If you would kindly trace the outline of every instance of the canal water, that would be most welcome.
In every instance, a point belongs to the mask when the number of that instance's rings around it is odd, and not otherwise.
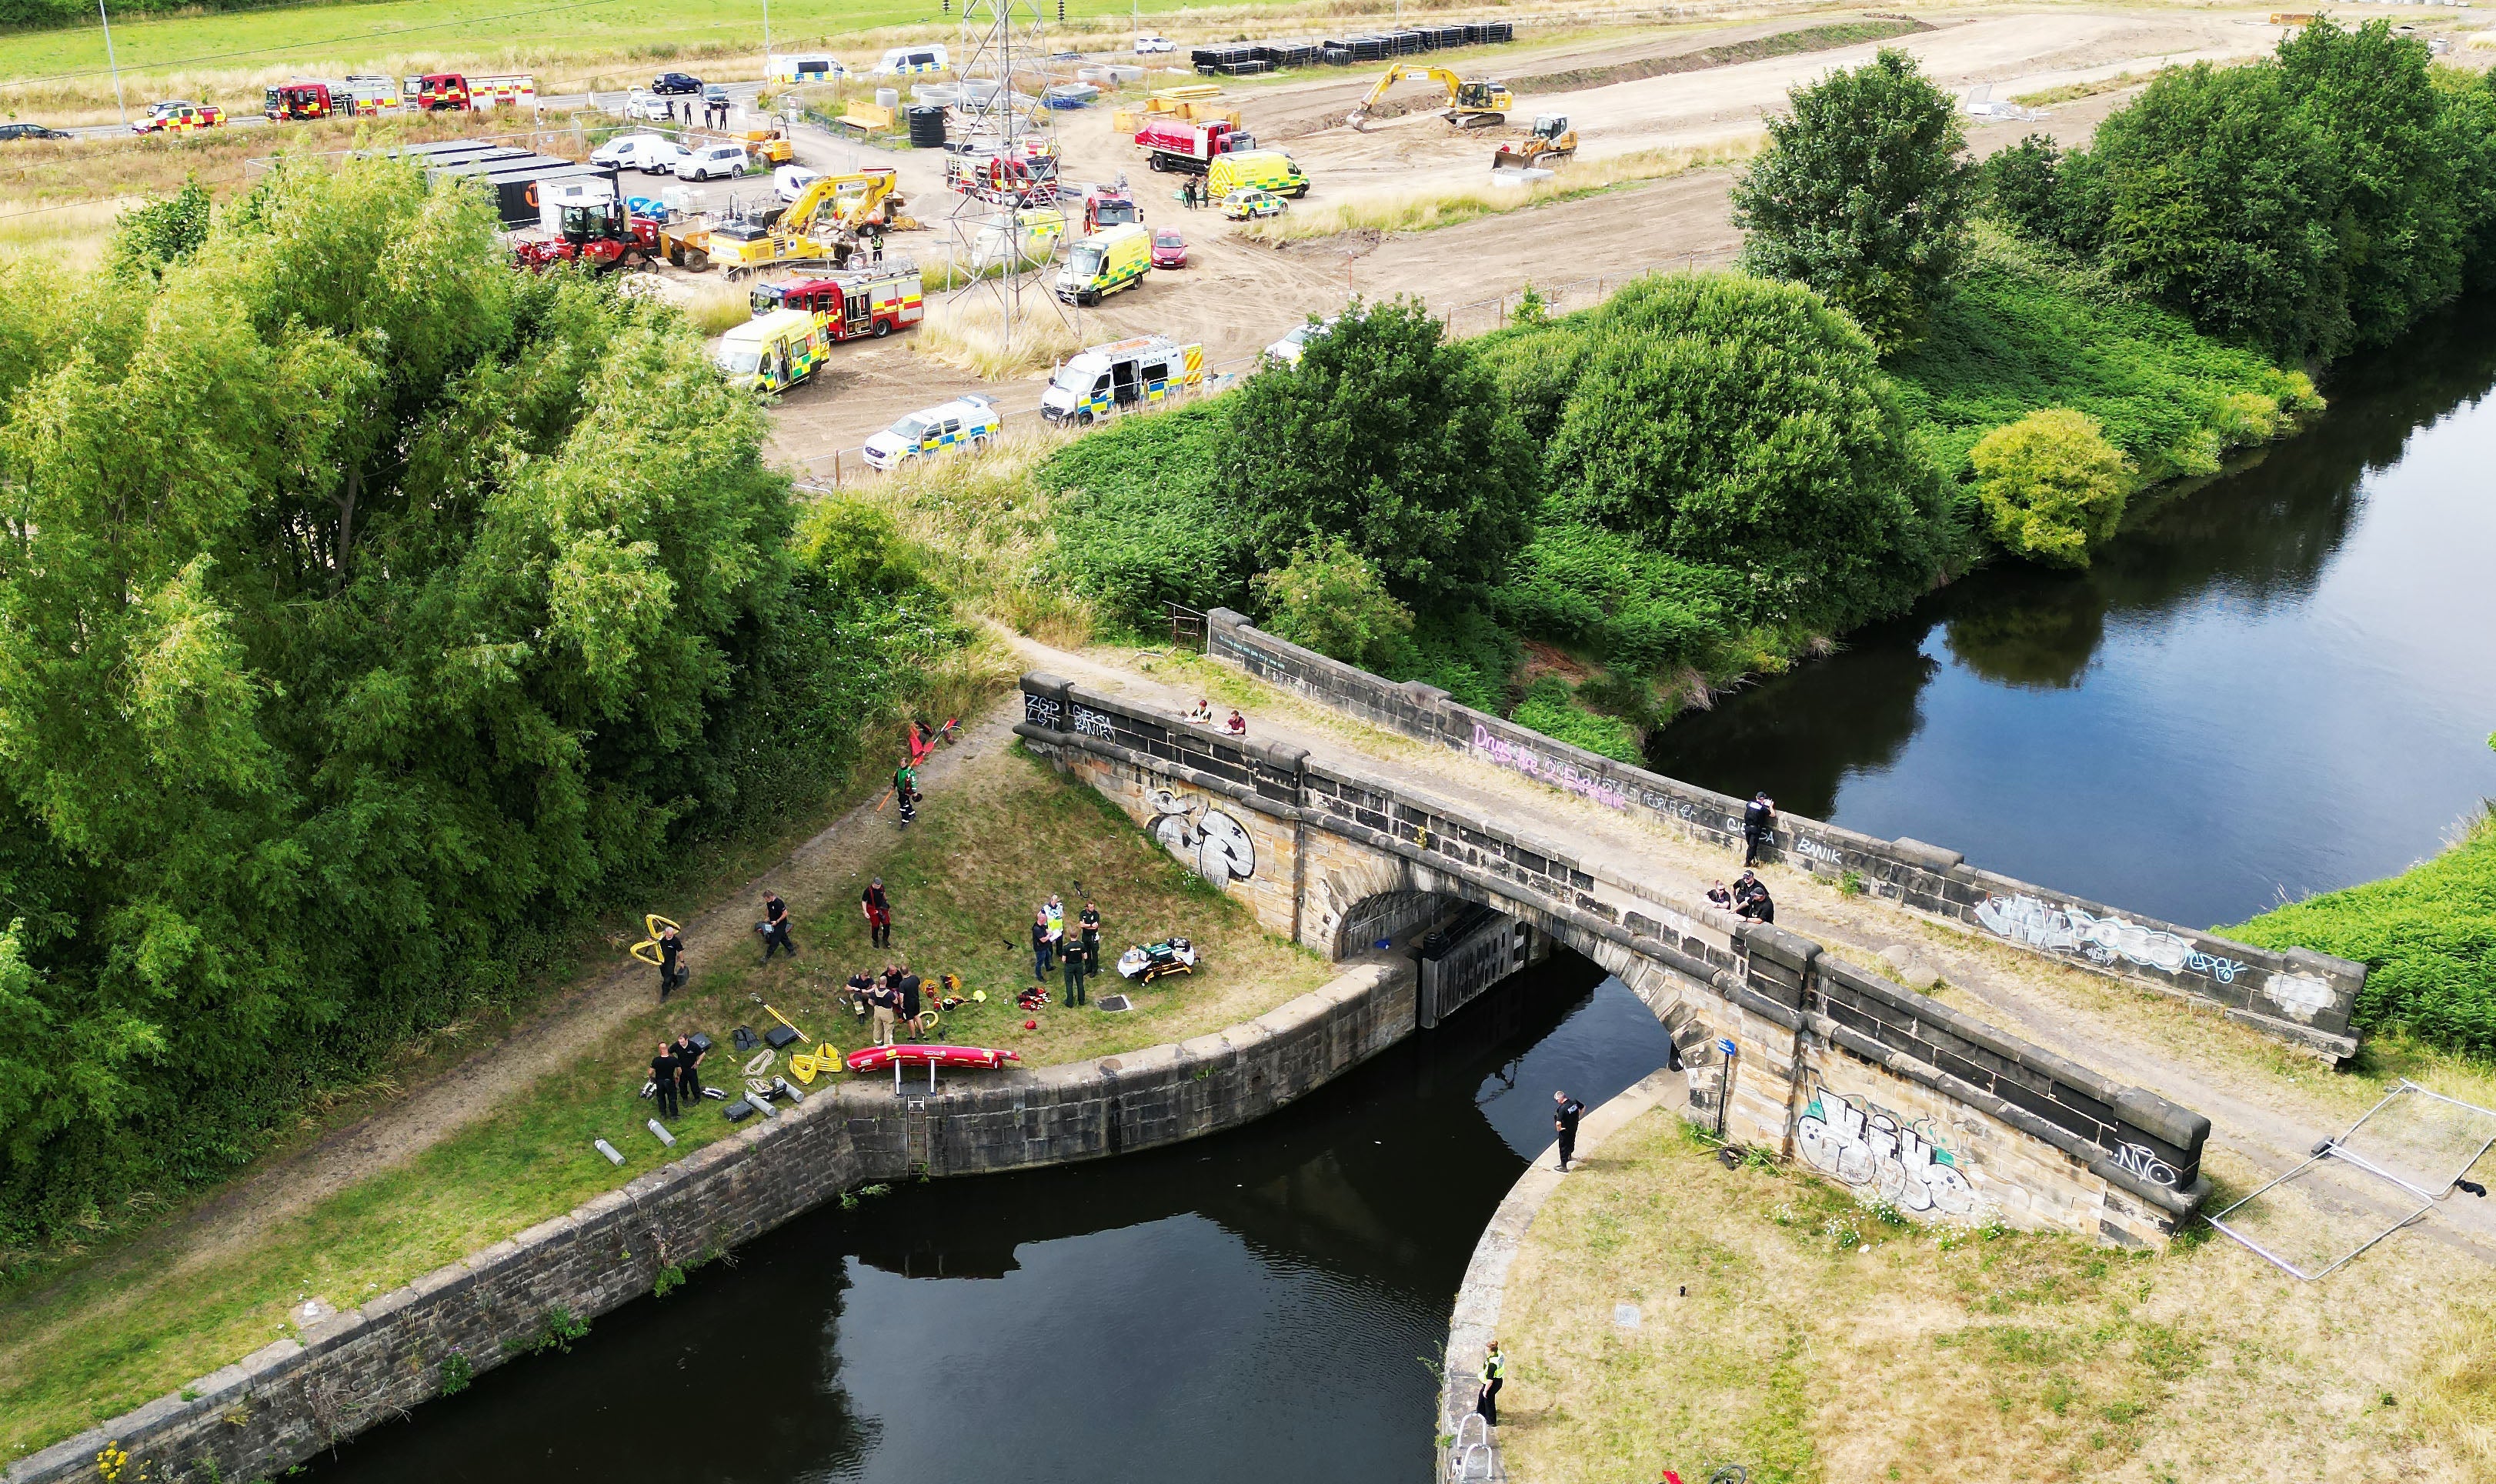
[[[1548,1144],[1555,1088],[1598,1103],[1665,1064],[1669,1038],[1650,1011],[1615,978],[1566,953],[1273,1117],[1230,1134],[1090,1165],[903,1187],[847,1212],[827,1206],[739,1250],[735,1266],[702,1269],[683,1290],[604,1316],[571,1353],[527,1359],[482,1376],[469,1391],[366,1434],[314,1472],[338,1484],[534,1484],[648,1478],[682,1484],[850,1480],[919,1484],[1002,1479],[1210,1484],[1426,1479],[1431,1465],[1438,1357],[1453,1294],[1480,1231],[1529,1158]]]
[[[354,1443],[313,1471],[337,1484],[606,1480],[736,1481],[1375,1481],[1424,1477],[1432,1449],[1433,1358],[1475,1237],[1528,1158],[1546,1144],[1553,1088],[1598,1102],[1665,1063],[1666,1034],[1626,987],[1566,955],[1270,1119],[1220,1137],[1086,1166],[917,1186],[799,1220],[697,1275],[683,1291],[605,1316],[570,1355],[525,1359]],[[1870,831],[1950,845],[1980,864],[2193,925],[2234,921],[2276,900],[2393,873],[2425,854],[2496,783],[2484,738],[2496,722],[2496,312],[2481,302],[2385,356],[2340,367],[2323,419],[2245,469],[2148,503],[2084,575],[1997,564],[1815,663],[1660,732],[1651,757],[1665,772]]]
[[[2314,425],[2241,470],[2148,503],[2084,574],[2000,562],[1934,595],[1900,619],[1849,635],[1841,653],[1732,696],[1659,731],[1648,750],[1658,771],[1741,797],[1764,787],[1782,808],[1883,837],[1906,836],[1962,851],[1974,864],[2194,927],[2232,923],[2287,899],[2394,874],[2426,855],[2496,785],[2496,302],[2482,297],[2388,352],[2341,363],[2324,388],[2331,407]]]

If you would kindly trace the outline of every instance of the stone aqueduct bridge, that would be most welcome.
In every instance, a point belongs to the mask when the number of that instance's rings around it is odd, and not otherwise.
[[[2126,1245],[2160,1244],[2207,1195],[2199,1166],[2209,1120],[2012,1037],[1777,927],[1747,924],[1605,862],[1618,853],[1571,844],[1566,813],[1495,820],[1347,764],[1322,765],[1300,748],[1236,739],[1038,672],[1022,680],[1025,744],[1094,786],[1201,875],[1250,906],[1264,927],[1337,958],[1438,925],[1416,986],[1416,1020],[1424,1029],[1551,943],[1569,946],[1622,978],[1669,1028],[1690,1080],[1690,1116],[1741,1144],[1778,1151],[1919,1217],[1996,1212],[2012,1225],[2084,1233]],[[2006,943],[2200,999],[2331,1058],[2353,1051],[2346,1021],[2363,968],[2301,951],[2281,955],[2138,919],[1966,867],[1952,852],[1785,819],[1775,844],[1788,860],[1825,872],[1856,871],[1875,894],[1978,924]],[[1237,614],[1215,610],[1207,644],[1212,655],[1397,731],[1450,744],[1614,808],[1641,810],[1692,836],[1738,845],[1738,803],[1555,742],[1422,687],[1396,685],[1256,631]]]

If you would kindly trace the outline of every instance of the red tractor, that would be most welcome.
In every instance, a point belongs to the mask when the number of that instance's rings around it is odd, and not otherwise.
[[[587,262],[601,274],[616,268],[646,267],[662,254],[658,229],[650,220],[629,215],[618,201],[611,201],[564,205],[560,211],[560,232],[555,239],[519,242],[513,249],[518,266],[538,270],[561,263]]]

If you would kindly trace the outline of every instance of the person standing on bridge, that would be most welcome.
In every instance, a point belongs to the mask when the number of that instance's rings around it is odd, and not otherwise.
[[[1555,1091],[1555,1131],[1557,1136],[1558,1167],[1561,1172],[1567,1172],[1573,1159],[1579,1123],[1585,1111],[1585,1105],[1563,1091]]]
[[[1774,802],[1764,790],[1759,790],[1745,808],[1744,819],[1745,852],[1743,863],[1746,868],[1756,866],[1761,849],[1771,842],[1775,819]]]
[[[1487,1427],[1497,1427],[1497,1397],[1504,1384],[1507,1362],[1496,1338],[1489,1341],[1480,1374],[1480,1384],[1475,1412],[1482,1416]]]

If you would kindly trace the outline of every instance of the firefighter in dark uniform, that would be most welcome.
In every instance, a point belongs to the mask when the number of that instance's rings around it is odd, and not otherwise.
[[[773,892],[766,891],[764,896],[764,917],[761,929],[765,947],[764,962],[768,963],[774,951],[785,951],[793,958],[796,953],[790,936],[790,917],[784,902]]]
[[[702,1086],[698,1070],[699,1063],[706,1053],[706,1049],[696,1045],[688,1033],[679,1033],[672,1045],[672,1053],[676,1064],[679,1099],[683,1107],[690,1108],[701,1100]]]
[[[671,1042],[662,1041],[657,1053],[650,1061],[650,1075],[662,1119],[671,1121],[679,1117],[677,1083],[678,1065]]]

